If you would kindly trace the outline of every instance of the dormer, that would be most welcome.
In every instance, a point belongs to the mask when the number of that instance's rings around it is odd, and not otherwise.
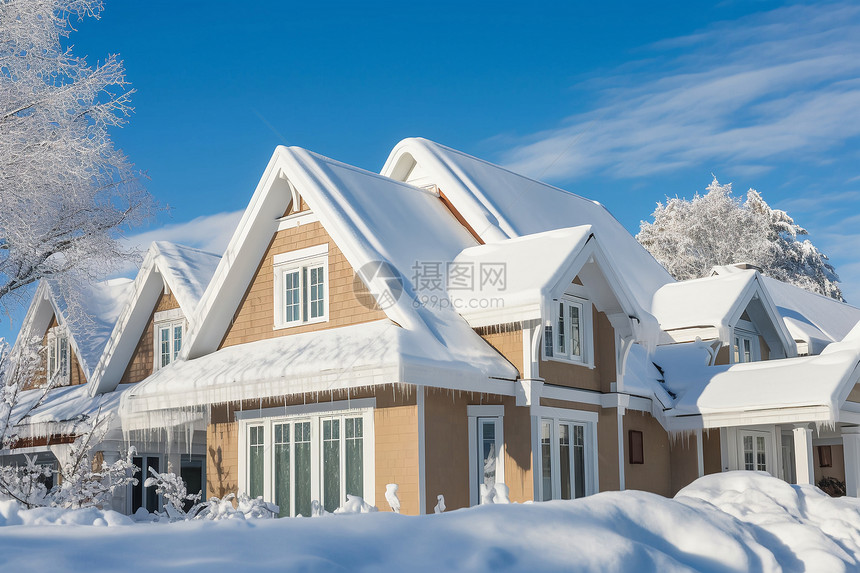
[[[660,345],[698,341],[714,341],[713,364],[732,364],[796,356],[797,352],[794,342],[762,281],[761,275],[755,269],[739,269],[731,274],[679,282],[666,285],[654,293],[652,312],[659,322],[662,331]]]

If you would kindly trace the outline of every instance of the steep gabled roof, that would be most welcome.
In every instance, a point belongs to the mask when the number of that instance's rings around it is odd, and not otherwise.
[[[132,280],[119,278],[82,286],[80,295],[75,297],[73,303],[64,295],[56,282],[46,279],[40,281],[22,325],[18,339],[20,341],[35,337],[41,338],[47,330],[52,316],[56,318],[58,324],[67,330],[71,347],[85,376],[89,380],[106,344],[131,285]],[[69,304],[77,305],[74,313],[70,312]]]
[[[653,292],[673,280],[665,270],[602,205],[574,194],[515,173],[496,165],[422,138],[408,138],[397,144],[390,154],[381,174],[403,181],[410,180],[414,170],[420,170],[421,175],[416,184],[435,184],[482,239],[488,242],[581,225],[591,225],[615,267],[635,277],[628,285],[640,307],[649,312]]]
[[[276,149],[196,313],[180,359],[193,359],[216,351],[278,225],[278,220],[299,193],[355,270],[377,262],[386,263],[399,272],[403,282],[403,292],[396,301],[384,308],[386,315],[399,326],[422,338],[427,352],[435,355],[434,347],[441,344],[466,381],[470,373],[484,377],[516,379],[516,369],[480,338],[454,310],[443,306],[423,304],[413,280],[413,267],[421,262],[446,263],[475,241],[444,206],[438,195],[298,148],[280,147]],[[372,294],[388,291],[387,278],[374,274],[364,277]]]
[[[92,397],[99,393],[110,392],[116,388],[141,337],[165,284],[175,296],[186,317],[191,317],[220,260],[219,256],[193,248],[162,241],[152,242],[135,280],[112,328],[89,382],[89,393]]]
[[[842,340],[852,328],[860,322],[860,308],[842,302],[769,277],[761,277],[794,340],[807,342],[810,354],[819,354],[829,343]],[[717,275],[727,275],[743,272],[735,266],[716,266],[711,271]]]

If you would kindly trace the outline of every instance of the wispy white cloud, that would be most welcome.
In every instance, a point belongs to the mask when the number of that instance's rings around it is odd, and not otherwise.
[[[641,65],[625,66],[589,83],[587,88],[596,92],[601,106],[567,118],[556,128],[512,140],[512,149],[502,157],[504,163],[516,170],[541,178],[568,179],[599,172],[617,177],[643,176],[703,163],[730,162],[753,174],[771,169],[778,161],[795,160],[826,163],[826,152],[860,133],[860,57],[860,6],[842,4],[787,7],[719,24],[694,35],[664,41],[650,47],[655,56]]]
[[[189,221],[169,224],[123,238],[125,245],[142,252],[149,248],[150,244],[154,241],[168,241],[196,248],[219,255],[223,253],[238,224],[244,210],[240,210],[197,217]],[[133,276],[137,269],[133,265],[129,265],[120,270],[118,274],[129,276]]]

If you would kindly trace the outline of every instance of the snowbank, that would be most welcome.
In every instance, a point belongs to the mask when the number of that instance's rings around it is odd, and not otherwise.
[[[385,512],[314,519],[196,521],[170,524],[140,524],[133,527],[6,527],[0,530],[0,551],[9,570],[24,571],[44,570],[50,566],[72,571],[149,571],[167,568],[173,571],[320,571],[324,570],[375,571],[726,571],[857,571],[860,554],[860,502],[853,499],[831,499],[813,488],[792,486],[762,473],[734,472],[701,478],[672,499],[635,491],[602,493],[582,500],[527,504],[493,505],[415,518]]]
[[[130,525],[134,523],[129,517],[111,510],[101,510],[94,508],[77,509],[75,510],[45,507],[32,509],[24,509],[15,501],[0,501],[0,526],[34,526],[57,525],[105,526]]]

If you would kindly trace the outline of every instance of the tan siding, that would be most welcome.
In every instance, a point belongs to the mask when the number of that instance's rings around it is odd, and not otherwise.
[[[579,388],[603,392],[611,392],[611,383],[616,381],[615,348],[615,339],[614,330],[605,314],[595,309],[593,315],[595,355],[595,368],[589,368],[585,366],[552,360],[541,360],[539,367],[540,377],[550,384]]]
[[[482,338],[492,346],[516,368],[520,377],[523,377],[523,361],[524,357],[523,350],[523,333],[521,329],[513,329],[508,331],[483,333],[481,334]]]
[[[698,479],[698,450],[696,436],[685,434],[675,438],[671,443],[670,449],[671,455],[671,489],[669,495],[673,495],[697,479]]]
[[[658,421],[646,413],[628,410],[623,417],[625,460],[625,488],[646,491],[666,496],[671,495],[672,483],[671,477],[670,446],[667,434]],[[644,464],[629,464],[628,435],[629,430],[637,430],[643,432]]]
[[[44,387],[46,383],[46,378],[48,354],[47,349],[49,330],[59,325],[55,317],[52,317],[42,339],[39,366],[32,380],[28,383],[24,384],[24,389],[31,389],[39,387]],[[69,386],[84,384],[87,382],[85,374],[82,369],[76,354],[70,344],[69,351]]]
[[[220,347],[226,347],[253,341],[332,328],[382,319],[386,316],[383,311],[369,309],[360,302],[357,296],[365,300],[370,296],[362,284],[359,293],[354,292],[354,271],[343,254],[318,221],[290,229],[283,230],[276,233],[252,280]],[[328,263],[329,291],[329,320],[325,322],[274,330],[274,282],[273,257],[277,254],[284,253],[325,243],[329,244]]]
[[[218,424],[210,424],[207,429],[207,465],[206,469],[207,489],[207,497],[213,496],[222,498],[229,493],[237,493],[239,465],[238,460],[238,424],[234,422],[223,422]]]
[[[469,466],[468,405],[504,405],[503,429],[505,449],[505,482],[508,487],[511,501],[518,502],[533,500],[533,483],[531,441],[531,421],[529,407],[517,407],[514,397],[484,394],[451,392],[445,389],[426,389],[425,406],[425,469],[426,509],[431,513],[439,494],[444,494],[447,508],[451,510],[469,506]]]
[[[770,349],[765,340],[762,336],[759,336],[760,352],[762,360],[770,360]]]
[[[706,475],[711,474],[722,472],[722,458],[720,437],[720,433],[719,429],[713,429],[709,430],[703,430],[703,460],[704,472]]]
[[[122,384],[136,383],[148,377],[153,371],[155,347],[154,332],[154,313],[180,308],[178,301],[172,293],[162,293],[157,301],[153,311],[150,316],[120,382]]]
[[[377,408],[374,412],[375,451],[376,463],[376,506],[383,510],[390,509],[385,499],[386,484],[395,483],[399,485],[398,494],[401,504],[401,513],[416,516],[419,512],[419,481],[418,414],[416,405],[403,405],[383,408]]]
[[[598,459],[599,481],[599,491],[615,491],[620,490],[619,471],[617,408],[599,409],[599,415],[597,432],[598,436]]]
[[[730,356],[730,346],[722,346],[718,352],[715,360],[713,365],[725,365],[729,364]]]

